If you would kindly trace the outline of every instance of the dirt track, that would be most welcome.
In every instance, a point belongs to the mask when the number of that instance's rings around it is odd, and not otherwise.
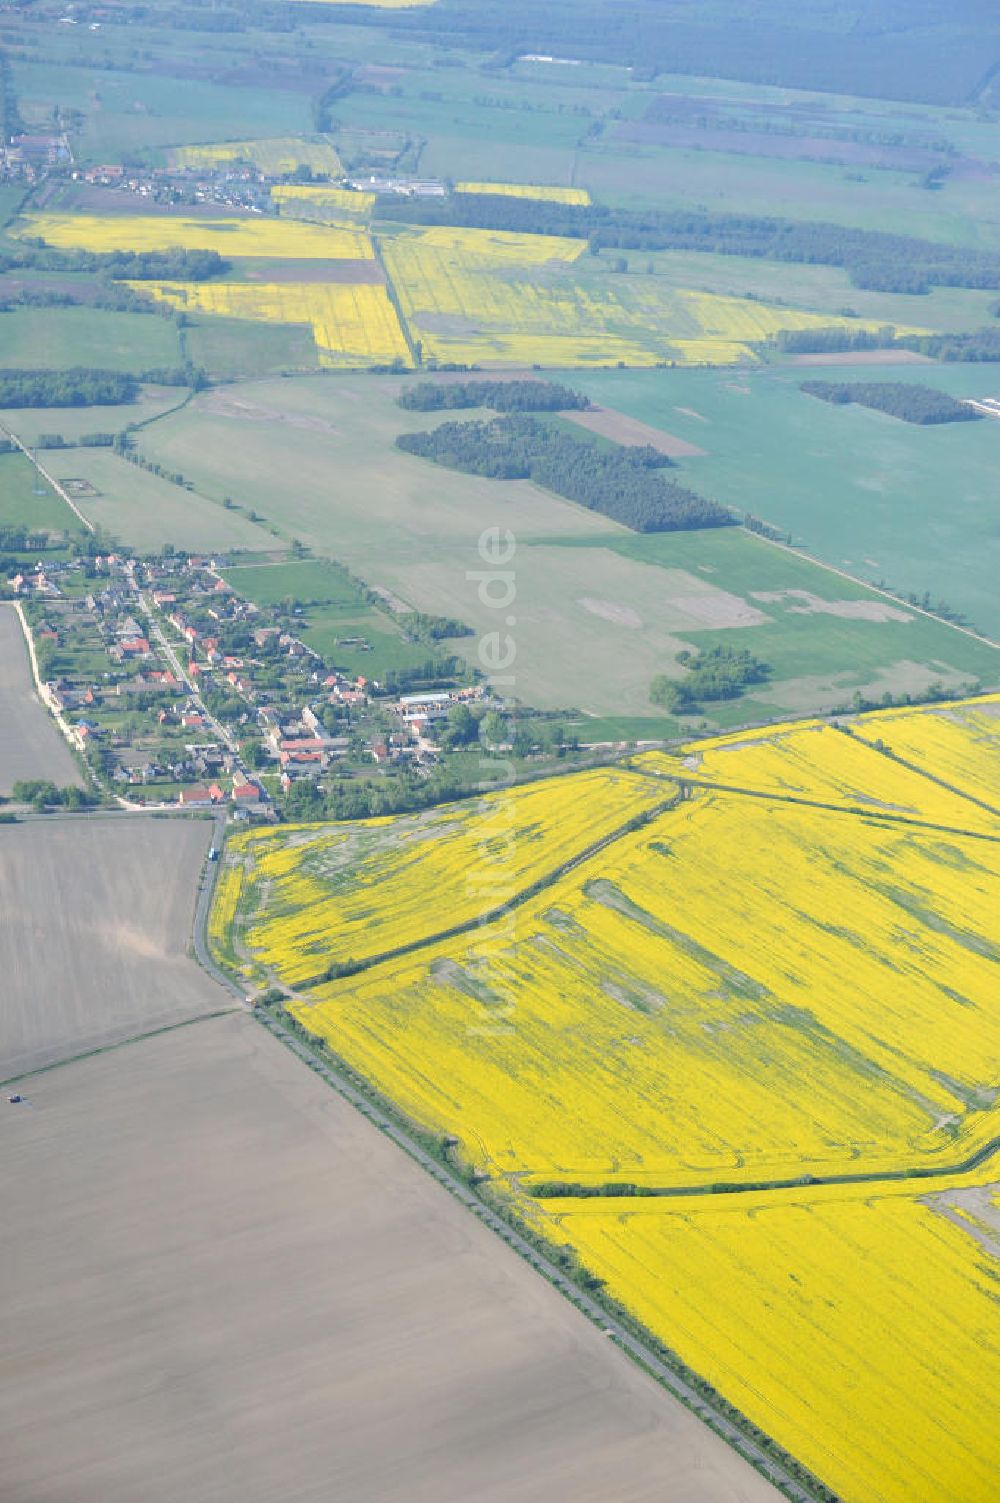
[[[0,1108],[0,1172],[7,1183],[0,1246],[8,1296],[0,1313],[0,1349],[16,1378],[0,1406],[5,1498],[14,1503],[275,1503],[696,1503],[776,1503],[777,1494],[701,1424],[656,1387],[542,1279],[249,1017],[237,1012],[48,1072],[24,1084],[25,1105]]]

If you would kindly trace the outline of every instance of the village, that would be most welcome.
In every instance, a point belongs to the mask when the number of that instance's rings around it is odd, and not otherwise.
[[[456,708],[489,703],[486,691],[479,683],[390,695],[379,682],[332,665],[277,619],[279,612],[241,598],[223,578],[224,559],[190,555],[135,559],[113,551],[91,557],[43,559],[0,580],[0,596],[17,601],[31,630],[41,696],[99,789],[124,807],[231,808],[236,819],[278,818],[287,798],[294,804],[322,789],[327,779],[371,781],[398,769],[425,778],[442,758],[436,738]]]

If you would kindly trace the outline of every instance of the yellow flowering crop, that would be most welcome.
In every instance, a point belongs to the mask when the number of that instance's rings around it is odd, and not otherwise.
[[[174,147],[169,154],[172,167],[194,169],[207,168],[229,162],[249,162],[265,175],[280,176],[292,173],[300,166],[307,166],[314,172],[331,177],[340,177],[343,172],[343,166],[335,149],[328,141],[314,142],[294,137],[274,138]]]
[[[267,896],[266,907],[246,931],[247,942],[260,962],[293,982],[318,974],[331,962],[341,963],[389,951],[499,907],[537,879],[670,795],[653,782],[618,770],[595,770],[458,803],[415,815],[320,826],[281,827],[253,842],[254,882]],[[240,850],[240,836],[230,844]]]
[[[192,250],[216,250],[225,258],[244,257],[311,259],[372,259],[373,251],[369,236],[362,230],[265,218],[221,217],[217,219],[178,216],[78,215],[40,213],[26,216],[12,232],[22,236],[37,236],[56,248],[77,248],[95,252],[168,250],[176,247]]]
[[[856,734],[870,740],[881,739],[897,756],[1000,811],[1000,695],[994,694],[969,701],[932,708],[885,711],[855,721]]]
[[[353,224],[358,221],[367,222],[377,195],[327,185],[295,184],[279,184],[271,188],[271,198],[277,203],[282,214],[290,218],[323,218]]]
[[[678,364],[727,364],[755,358],[750,343],[769,338],[780,329],[829,326],[831,317],[731,298],[675,289],[653,276],[617,276],[578,271],[584,240],[435,227],[419,232],[401,232],[383,239],[383,257],[413,337],[421,342],[424,355],[441,361],[583,366]]]
[[[996,1493],[998,1220],[997,1161],[955,1169],[1000,1136],[1000,844],[990,812],[973,802],[997,775],[1000,695],[969,702],[853,718],[850,737],[815,720],[734,734],[637,759],[635,770],[578,774],[413,817],[250,831],[229,843],[212,934],[236,933],[262,969],[296,983],[323,969],[323,960],[372,959],[368,968],[298,993],[293,1014],[413,1120],[456,1141],[465,1160],[494,1178],[541,1233],[573,1247],[609,1293],[848,1503],[991,1503]],[[666,790],[656,771],[685,776],[691,795],[631,829],[624,822]],[[601,1195],[603,1185],[700,1190],[700,1195]],[[551,1180],[590,1189],[592,1198],[530,1196]],[[874,1177],[855,1184],[770,1185],[854,1173]],[[478,912],[488,923],[435,940]],[[532,895],[508,910],[492,912],[534,882]],[[867,744],[882,736],[909,766]]]
[[[570,205],[585,206],[591,204],[590,192],[581,188],[487,182],[461,181],[454,184],[455,193],[504,196],[535,200],[550,201]]]
[[[673,777],[837,805],[875,813],[880,810],[933,824],[1000,835],[1000,812],[995,816],[953,791],[886,755],[872,744],[877,737],[887,738],[887,722],[875,717],[861,717],[851,735],[816,720],[755,731],[730,734],[694,743],[676,755],[659,752],[641,753],[634,765]],[[942,744],[937,725],[950,732],[954,746],[981,770],[992,765],[1000,789],[1000,723],[995,721],[991,746],[987,734],[979,743],[961,727],[966,723],[923,712],[911,712],[901,720],[909,732],[922,738],[930,751]],[[932,751],[929,769],[946,778],[946,772]]]
[[[130,283],[131,286],[175,307],[205,314],[268,322],[309,324],[323,367],[353,367],[402,361],[411,364],[409,350],[394,309],[382,285],[329,282],[315,283]]]
[[[1000,845],[884,829],[847,815],[703,793],[614,844],[534,898],[501,929],[441,943],[308,994],[297,1011],[304,1022],[423,1124],[460,1136],[469,1159],[485,1167],[583,1180],[688,1183],[721,1178],[760,1179],[940,1160],[968,1153],[998,1128],[989,1083],[1000,1077],[1000,1029],[993,934],[1000,903]],[[292,914],[292,925],[308,926],[309,914]],[[265,959],[283,967],[270,946]]]
[[[883,1194],[880,1187],[818,1200],[812,1192],[772,1193],[770,1203],[748,1208],[742,1195],[670,1203],[653,1201],[603,1202],[603,1213],[588,1214],[599,1203],[558,1201],[551,1234],[556,1242],[570,1241],[615,1297],[745,1414],[803,1462],[847,1503],[992,1503],[997,1494],[997,1388],[1000,1383],[1000,1345],[995,1296],[1000,1267],[996,1237],[963,1226],[950,1205],[957,1197],[936,1187],[926,1196]]]

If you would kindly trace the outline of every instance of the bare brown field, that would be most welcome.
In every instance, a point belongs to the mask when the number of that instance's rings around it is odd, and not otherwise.
[[[206,822],[123,815],[104,817],[56,818],[0,827],[0,969],[3,1003],[0,1013],[0,1079],[9,1078],[143,1032],[218,1010],[230,1000],[187,956],[198,877],[213,828]]]
[[[589,431],[624,445],[639,446],[647,445],[672,458],[694,457],[703,456],[706,451],[678,437],[612,409],[595,407],[588,410],[569,410],[559,414]]]
[[[9,794],[15,781],[31,779],[48,779],[60,786],[80,784],[81,778],[75,762],[57,727],[35,694],[27,649],[19,619],[12,605],[0,604],[0,794]]]
[[[333,283],[385,285],[385,276],[379,264],[372,260],[345,259],[338,261],[322,261],[291,258],[280,261],[273,261],[245,273],[245,280],[272,283]]]
[[[804,354],[788,356],[785,363],[795,366],[871,365],[876,366],[906,364],[935,364],[934,358],[906,349],[883,349],[881,350],[853,351],[823,354]]]
[[[641,1372],[528,1266],[244,1013],[192,1025],[48,1072],[24,1084],[25,1105],[3,1107],[0,1158],[5,1190],[0,1246],[7,1295],[0,1316],[0,1344],[11,1374],[0,1406],[4,1498],[11,1503],[275,1503],[558,1503],[777,1503],[772,1487]]]

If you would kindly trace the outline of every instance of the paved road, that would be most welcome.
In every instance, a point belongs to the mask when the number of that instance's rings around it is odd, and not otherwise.
[[[221,863],[221,854],[225,840],[226,814],[222,809],[215,816],[212,841],[213,847],[220,852],[220,860],[207,861],[196,903],[192,938],[196,959],[206,972],[245,1006],[250,1007],[250,999],[244,990],[214,962],[209,950],[207,939],[208,917]]]

